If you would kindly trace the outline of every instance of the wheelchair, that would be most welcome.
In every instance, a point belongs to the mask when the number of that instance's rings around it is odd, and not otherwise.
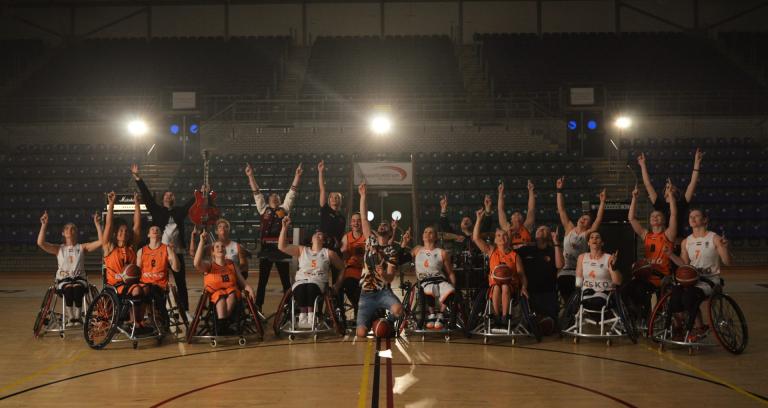
[[[420,335],[423,342],[426,335],[443,335],[446,342],[450,341],[452,331],[466,332],[468,318],[461,292],[455,290],[448,302],[445,313],[447,317],[446,324],[440,329],[430,329],[426,328],[428,313],[428,302],[433,302],[434,311],[439,311],[442,307],[438,296],[434,298],[425,294],[420,281],[417,281],[415,285],[405,281],[406,291],[402,304],[403,310],[402,315],[395,324],[399,338],[411,334]]]
[[[499,328],[494,326],[492,319],[493,309],[491,296],[494,285],[479,291],[472,304],[469,315],[465,333],[469,338],[473,335],[479,335],[483,337],[483,343],[487,344],[490,338],[510,338],[514,345],[519,337],[531,337],[540,343],[542,334],[537,317],[530,307],[527,298],[521,295],[519,286],[512,285],[513,293],[508,306],[508,319],[505,327]]]
[[[211,301],[211,295],[204,290],[197,305],[193,319],[190,323],[187,333],[186,341],[189,345],[195,340],[203,339],[210,342],[211,347],[216,347],[221,340],[237,339],[239,346],[247,345],[247,337],[256,337],[260,340],[264,339],[263,319],[252,299],[247,293],[243,292],[240,299],[230,317],[236,317],[234,334],[218,334],[223,329],[217,326],[217,315],[215,306]]]
[[[98,350],[102,349],[111,342],[131,342],[134,349],[138,348],[139,341],[154,339],[159,346],[168,334],[174,333],[178,339],[181,333],[181,327],[186,327],[186,313],[180,312],[176,304],[176,288],[169,284],[169,289],[161,293],[154,293],[147,297],[136,297],[125,294],[119,294],[114,286],[105,285],[101,292],[94,298],[87,310],[83,331],[85,340],[89,347]],[[135,312],[141,303],[149,306],[150,313],[149,320],[151,324],[149,332],[142,334],[136,322],[140,319],[144,320],[146,316],[136,316]]]
[[[297,335],[308,335],[316,342],[319,334],[336,332],[340,336],[345,334],[346,330],[344,326],[339,320],[337,311],[335,295],[329,286],[321,296],[315,297],[314,304],[315,317],[310,328],[299,328],[297,324],[299,309],[295,302],[292,289],[287,290],[284,294],[280,302],[273,321],[273,329],[276,336],[279,337],[284,334],[287,334],[290,341],[295,340]]]
[[[33,334],[35,338],[40,338],[49,333],[58,333],[60,338],[64,338],[67,331],[81,330],[81,327],[67,326],[66,317],[64,312],[66,305],[64,295],[61,291],[56,288],[56,282],[46,290],[39,312],[36,317],[33,328]],[[98,289],[89,282],[87,288],[84,294],[83,305],[85,312],[98,293]],[[60,309],[56,306],[60,304]]]
[[[647,335],[649,323],[653,309],[652,307],[654,296],[657,303],[664,294],[668,293],[671,287],[672,279],[672,275],[665,275],[652,267],[653,266],[643,260],[639,260],[632,265],[632,279],[622,288],[621,295],[623,300],[629,317],[632,321],[636,330],[639,335]],[[657,278],[660,283],[658,287],[651,283],[651,277]]]
[[[605,305],[599,309],[589,309],[582,303],[585,290],[579,290],[572,295],[566,305],[561,322],[561,333],[568,336],[572,336],[574,344],[578,344],[580,338],[602,339],[606,341],[606,345],[611,346],[615,338],[628,337],[633,344],[637,344],[637,334],[633,321],[630,317],[621,295],[617,289],[609,291]]]
[[[343,332],[347,334],[352,334],[354,335],[357,323],[356,324],[357,314],[357,307],[342,289],[341,293],[337,293],[333,303],[335,307],[334,312],[335,317]],[[358,298],[359,296],[359,285],[358,287]]]
[[[694,341],[689,341],[689,333],[684,326],[689,316],[686,311],[678,312],[671,312],[670,307],[672,293],[665,293],[657,303],[652,312],[647,334],[653,341],[658,342],[660,351],[664,351],[669,345],[687,347],[690,355],[704,347],[721,346],[731,353],[739,355],[745,350],[748,342],[748,329],[746,320],[742,311],[733,298],[723,292],[724,281],[720,280],[719,286],[702,276],[698,279],[713,286],[713,293],[701,303],[705,308],[709,325],[706,334]],[[701,305],[699,311],[699,318],[704,319]],[[681,284],[675,279],[674,285]]]

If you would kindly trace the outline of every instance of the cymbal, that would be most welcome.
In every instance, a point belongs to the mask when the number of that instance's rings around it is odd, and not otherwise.
[[[462,238],[462,236],[453,233],[445,232],[438,232],[437,236],[439,240],[450,241],[454,241],[458,240]]]

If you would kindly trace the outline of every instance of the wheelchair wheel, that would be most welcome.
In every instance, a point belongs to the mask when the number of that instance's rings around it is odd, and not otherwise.
[[[188,329],[186,335],[186,342],[191,343],[192,338],[196,335],[198,327],[208,303],[209,296],[207,292],[203,291],[203,293],[197,305],[195,313],[193,319],[189,324]],[[180,311],[179,314],[185,314],[185,312]]]
[[[560,330],[564,331],[573,326],[575,322],[575,316],[579,309],[579,304],[581,297],[580,290],[576,290],[571,296],[565,304],[562,310],[562,314],[558,320],[560,325]]]
[[[244,294],[243,301],[245,304],[247,311],[251,316],[254,328],[259,337],[263,339],[264,335],[264,329],[260,318],[254,303],[252,297],[247,294]]]
[[[87,343],[93,349],[101,349],[109,343],[116,332],[120,313],[120,302],[116,293],[110,290],[104,290],[95,298],[89,307],[86,316],[86,321],[84,325],[84,336]]]
[[[732,298],[724,294],[717,293],[712,295],[709,306],[709,313],[710,323],[713,330],[718,341],[725,349],[734,354],[741,354],[746,348],[748,341],[748,332],[746,320],[741,309]]]
[[[669,304],[671,293],[669,292],[662,296],[656,304],[651,314],[648,325],[648,331],[647,335],[652,341],[659,342],[664,340],[667,329],[671,323],[671,314],[669,310]]]
[[[186,312],[181,310],[178,306],[178,302],[179,296],[177,287],[174,285],[169,285],[170,287],[169,297],[167,303],[168,303],[167,310],[169,311],[173,310],[174,305],[175,305],[177,312],[183,326],[184,326],[185,332],[189,332],[190,323],[188,320]]]
[[[464,329],[465,338],[472,338],[472,332],[480,323],[485,311],[487,296],[487,288],[484,289],[478,290],[470,308],[466,322],[466,325]]]
[[[36,318],[33,328],[33,334],[35,338],[39,338],[41,335],[44,327],[48,325],[50,317],[50,313],[52,304],[56,296],[55,292],[55,288],[52,286],[47,290],[41,305],[40,310]]]
[[[456,291],[454,294],[454,298],[451,302],[448,309],[450,314],[449,327],[456,330],[464,331],[467,326],[467,322],[468,318],[467,313],[465,307],[465,302],[460,292]]]
[[[84,300],[86,309],[88,308],[93,301],[98,295],[99,291],[96,287],[96,286],[89,283],[88,286],[88,291],[86,292]]]
[[[635,328],[635,324],[633,319],[630,315],[626,306],[620,295],[615,297],[616,310],[623,325],[627,335],[634,345],[637,343],[638,334]]]
[[[279,305],[274,317],[273,324],[273,330],[276,336],[280,337],[280,330],[282,326],[290,315],[290,299],[292,295],[292,290],[288,289],[284,294]]]
[[[336,309],[334,306],[334,296],[331,292],[327,292],[324,296],[324,301],[326,310],[325,312],[332,324],[338,335],[342,336],[346,333],[346,329],[341,323],[337,316]]]
[[[413,313],[416,306],[418,287],[417,285],[409,285],[403,298],[402,315],[397,325],[397,335],[400,336],[404,333],[408,326],[414,324],[416,317]]]
[[[542,340],[542,333],[541,329],[539,325],[535,314],[531,312],[530,306],[526,297],[520,295],[520,305],[522,309],[522,314],[524,321],[525,319],[526,326],[529,331],[535,338],[538,343]]]

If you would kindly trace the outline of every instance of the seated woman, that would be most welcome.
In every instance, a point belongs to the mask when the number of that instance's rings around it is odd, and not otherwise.
[[[443,313],[447,306],[447,299],[454,294],[456,279],[450,258],[445,250],[436,247],[437,232],[433,226],[427,226],[423,232],[423,245],[414,247],[411,251],[415,261],[417,280],[425,295],[432,297],[440,301],[440,311],[435,315],[434,310],[434,304],[427,305],[429,312],[426,324],[427,329],[441,330],[444,326],[443,321]],[[446,276],[450,281],[446,281]]]
[[[524,267],[517,254],[512,248],[509,234],[505,230],[498,228],[495,233],[494,244],[487,244],[480,236],[480,227],[485,211],[481,209],[476,212],[477,216],[473,233],[473,240],[481,252],[489,256],[489,283],[491,290],[492,307],[496,325],[503,327],[507,325],[508,315],[508,306],[512,297],[513,286],[493,276],[498,267],[506,265],[507,270],[514,275],[508,277],[510,282],[515,281],[520,282],[520,294],[528,298],[527,279],[525,274]]]
[[[350,220],[350,228],[352,229],[343,236],[341,246],[341,252],[344,260],[345,266],[344,270],[339,279],[335,282],[334,286],[337,293],[344,292],[354,308],[356,313],[360,294],[359,280],[361,278],[363,266],[363,258],[365,254],[365,249],[366,239],[362,231],[361,217],[359,213],[354,213]]]
[[[236,242],[231,240],[231,225],[229,221],[223,218],[219,218],[216,222],[215,226],[216,238],[225,245],[225,250],[227,259],[231,260],[239,269],[243,277],[247,280],[249,266],[248,255],[245,247]],[[188,251],[189,255],[194,258],[196,247],[196,237],[198,234],[197,226],[195,226],[191,234]],[[210,244],[205,246],[205,257],[209,260],[212,248]]]
[[[670,259],[678,265],[692,265],[699,273],[699,280],[695,285],[689,286],[677,285],[673,287],[670,300],[670,305],[672,312],[688,311],[688,317],[685,327],[688,333],[686,341],[695,342],[705,335],[709,328],[703,325],[698,313],[701,303],[713,293],[714,289],[722,284],[720,276],[720,264],[730,265],[732,257],[729,250],[729,244],[726,239],[713,232],[708,230],[709,217],[700,209],[691,209],[688,218],[693,233],[683,240],[680,258],[668,252]]]
[[[141,220],[139,196],[134,194],[133,228],[129,229],[127,223],[121,219],[114,217],[114,207],[116,196],[115,191],[108,193],[108,208],[102,240],[102,247],[104,255],[104,263],[106,271],[106,284],[114,287],[119,295],[128,294],[134,285],[127,285],[123,282],[122,273],[125,266],[136,263],[136,244],[141,231]]]
[[[172,244],[167,245],[162,243],[162,231],[159,226],[154,225],[149,228],[148,235],[149,243],[137,251],[137,264],[141,269],[140,283],[132,289],[131,294],[134,296],[142,296],[146,298],[152,297],[161,310],[165,310],[165,293],[167,289],[169,278],[169,267],[173,272],[177,272],[179,268],[179,261],[174,252]],[[140,315],[143,316],[143,309]]]
[[[580,287],[582,292],[582,305],[589,310],[598,310],[607,305],[608,296],[621,282],[621,273],[614,269],[618,253],[610,254],[604,253],[603,248],[604,243],[599,232],[595,231],[587,235],[589,252],[579,255],[576,270],[576,287]]]
[[[44,251],[57,257],[58,267],[55,279],[56,291],[63,294],[66,307],[64,313],[67,326],[82,323],[82,314],[83,298],[88,288],[84,263],[85,253],[95,251],[101,246],[102,232],[98,213],[93,214],[93,219],[99,240],[83,244],[77,243],[78,231],[76,225],[72,223],[65,224],[62,230],[63,244],[54,244],[46,242],[45,237],[49,218],[46,210],[40,219],[41,226],[37,240],[37,245]]]
[[[282,226],[278,241],[278,249],[287,254],[298,258],[298,267],[292,287],[293,297],[300,310],[298,321],[298,328],[312,328],[315,317],[314,304],[316,298],[323,295],[328,286],[331,264],[339,270],[343,269],[344,264],[335,252],[324,247],[325,241],[325,234],[319,230],[314,233],[311,240],[311,247],[287,244],[287,236],[291,218],[287,216],[282,219]]]
[[[227,259],[226,246],[220,241],[214,241],[210,261],[204,260],[205,252],[205,242],[209,235],[207,231],[202,231],[194,259],[194,265],[196,269],[204,274],[204,291],[209,294],[211,304],[215,305],[216,315],[216,335],[224,335],[232,333],[230,329],[228,320],[237,305],[237,301],[241,298],[241,289],[246,291],[250,296],[254,294],[253,290],[246,282],[239,269],[231,260]]]

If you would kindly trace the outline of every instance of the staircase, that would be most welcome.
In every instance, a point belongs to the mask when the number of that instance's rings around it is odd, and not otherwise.
[[[475,115],[476,120],[491,120],[494,118],[493,105],[493,99],[490,93],[488,82],[477,52],[477,47],[474,45],[462,45],[457,47],[457,58],[461,74],[462,74],[467,104],[478,110]]]
[[[294,100],[299,98],[303,84],[310,55],[311,47],[306,47],[296,46],[292,47],[286,63],[286,69],[285,76],[279,85],[278,90],[275,96],[277,100]]]

